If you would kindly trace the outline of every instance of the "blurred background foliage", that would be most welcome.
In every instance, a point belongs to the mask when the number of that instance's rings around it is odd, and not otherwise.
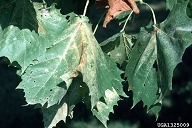
[[[0,128],[43,128],[43,116],[40,109],[34,109],[34,106],[25,106],[26,104],[23,91],[15,89],[21,80],[21,78],[16,74],[17,68],[9,66],[9,61],[5,58],[1,57],[0,60],[0,122]],[[158,119],[157,122],[192,122],[192,54],[192,45],[185,52],[183,58],[183,62],[178,65],[174,71],[173,82],[173,90],[168,92],[166,96],[163,101],[163,106]],[[128,84],[125,84],[125,91],[130,97],[118,102],[119,105],[114,107],[115,114],[110,114],[109,120],[108,124],[109,128],[140,128],[155,127],[156,121],[155,117],[152,112],[146,113],[146,107],[143,108],[143,103],[139,102],[135,107],[131,109],[132,103],[132,92],[126,92]],[[74,110],[74,115],[73,119],[67,119],[67,125],[62,121],[57,124],[57,128],[105,128],[94,116],[93,118],[91,111],[87,109],[83,103],[78,103]],[[133,34],[139,32],[141,26],[145,26],[149,23],[152,17],[151,13],[148,7],[143,5],[139,5],[141,12],[139,15],[135,15],[134,22],[127,23],[126,32],[128,34]],[[57,4],[57,8],[61,8],[61,13],[65,14],[73,11],[78,14],[82,14],[86,0],[46,0],[48,6],[55,1]],[[122,26],[119,26],[117,20],[114,20],[108,24],[107,28],[103,28],[101,23],[100,25],[95,35],[95,36],[99,43],[104,40],[108,38],[121,30]],[[145,2],[149,3],[155,11],[158,24],[166,18],[169,13],[166,9],[165,4],[165,0],[146,0]],[[94,4],[94,0],[91,0],[89,6],[87,14],[94,29],[100,17],[105,10],[104,8],[97,8]],[[190,1],[187,11],[188,16],[192,18],[192,1]],[[0,6],[1,7],[6,3],[1,3]],[[32,0],[35,1],[41,1],[39,0]]]

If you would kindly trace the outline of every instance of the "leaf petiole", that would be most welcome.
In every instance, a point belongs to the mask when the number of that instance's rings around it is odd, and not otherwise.
[[[150,8],[151,12],[152,12],[154,25],[158,24],[156,22],[156,17],[154,12],[152,8],[149,4],[146,3],[141,0],[140,0],[140,4],[145,4],[146,5]]]
[[[89,2],[89,0],[87,0],[84,10],[83,16],[87,15],[86,14],[87,9]]]
[[[125,28],[127,23],[133,12],[134,11],[131,11],[127,19],[126,20],[124,25],[121,31],[121,32],[124,31]]]
[[[99,20],[96,26],[95,27],[94,31],[93,32],[94,35],[101,21],[108,10],[107,8],[106,10],[102,15]]]

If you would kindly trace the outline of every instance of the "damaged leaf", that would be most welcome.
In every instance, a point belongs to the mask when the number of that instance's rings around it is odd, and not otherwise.
[[[107,24],[121,13],[128,10],[133,10],[137,15],[139,12],[139,10],[134,0],[96,0],[96,5],[100,7],[110,6],[108,7],[110,7],[107,13],[104,21],[103,26],[103,27],[107,28],[106,27]]]

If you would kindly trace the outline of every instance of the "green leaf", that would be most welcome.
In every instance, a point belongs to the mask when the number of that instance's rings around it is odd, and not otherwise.
[[[15,61],[19,62],[18,63],[22,68],[22,74],[28,66],[36,59],[36,57],[41,55],[45,50],[44,45],[42,41],[34,31],[32,32],[27,29],[20,30],[20,29],[11,25],[3,31],[2,30],[0,27],[0,39],[1,37],[0,44],[0,56],[3,56],[8,57],[11,63]],[[15,66],[17,66],[16,64]]]
[[[168,89],[172,89],[172,81],[173,71],[177,64],[181,62],[182,62],[182,57],[186,48],[192,44],[191,39],[192,41],[192,33],[191,35],[192,29],[192,19],[188,18],[187,14],[186,16],[186,11],[187,5],[189,1],[185,1],[181,3],[179,3],[175,6],[174,7],[165,21],[160,24],[160,26],[161,30],[158,29],[157,34],[157,38],[158,64],[159,71],[158,76],[159,85],[161,88],[161,92],[162,94],[160,98],[161,99],[163,98],[165,94]]]
[[[121,83],[122,81],[120,75],[122,72],[117,67],[114,61],[113,61],[107,56],[103,53],[97,41],[92,33],[91,26],[87,17],[80,16],[75,16],[74,14],[62,15],[59,12],[59,10],[55,9],[54,5],[50,7],[50,12],[46,16],[42,16],[38,9],[41,4],[34,3],[35,8],[37,13],[37,17],[39,25],[39,33],[40,37],[43,41],[47,43],[47,47],[46,52],[42,55],[36,58],[36,61],[27,68],[25,72],[22,76],[22,81],[17,88],[24,89],[25,95],[26,100],[28,104],[41,104],[43,107],[47,102],[46,107],[48,108],[57,103],[61,103],[62,99],[66,96],[69,89],[73,84],[74,78],[82,74],[83,78],[83,83],[87,86],[89,90],[90,100],[86,101],[84,99],[84,103],[89,104],[90,108],[92,108],[99,102],[100,98],[105,96],[105,91],[115,89],[118,94],[126,97]],[[70,97],[75,97],[76,92],[74,90],[73,94],[70,94]],[[66,102],[68,106],[72,109],[73,107]],[[53,116],[57,116],[57,114],[53,114]],[[67,105],[64,105],[65,110]],[[82,99],[76,101],[82,101]]]
[[[79,64],[81,48],[80,50],[80,46],[75,44],[76,42],[80,41],[77,36],[77,28],[78,22],[71,23],[70,27],[67,26],[66,23],[68,24],[65,16],[58,18],[57,16],[53,17],[49,16],[41,21],[39,21],[46,24],[42,24],[41,33],[45,40],[51,47],[47,48],[45,54],[36,59],[36,62],[28,68],[27,68],[26,72],[22,77],[23,81],[19,84],[18,88],[24,89],[25,93],[26,101],[30,104],[35,104],[39,103],[43,106],[48,101],[48,107],[53,105],[61,101],[67,90],[72,81],[72,77],[75,77],[77,68]],[[63,18],[62,22],[57,23],[56,27],[52,27],[48,24],[51,19],[55,22],[58,20],[60,21]],[[53,34],[58,32],[58,26],[63,26],[60,31],[64,31],[61,33],[57,33],[60,35]],[[58,13],[49,13],[55,15]],[[45,38],[48,36],[49,34],[49,38]],[[43,27],[43,25],[46,26],[47,27]]]
[[[153,26],[153,28],[150,24],[146,27],[141,29],[141,30],[137,37],[137,41],[130,54],[130,59],[128,59],[128,63],[126,69],[125,74],[129,83],[129,87],[133,92],[133,105],[134,107],[141,99],[145,105],[147,105],[147,109],[153,111],[158,118],[158,112],[160,109],[162,100],[168,90],[172,88],[172,83],[173,71],[177,64],[181,62],[183,54],[186,48],[192,44],[191,39],[192,41],[192,33],[191,35],[192,27],[192,20],[186,16],[186,9],[188,2],[187,0],[186,2],[180,3],[174,6],[174,7],[165,21],[160,24],[160,28]]]
[[[127,58],[128,57],[133,45],[132,40],[132,36],[130,36],[126,34],[124,33],[126,32],[122,32],[118,33],[109,38],[101,43],[100,45],[103,51],[109,55],[112,59],[114,59],[115,62],[121,65],[122,65],[122,64]]]
[[[120,95],[125,96],[126,96],[123,90],[121,82],[122,82],[120,75],[123,72],[119,70],[114,62],[109,57],[104,55],[100,47],[93,34],[92,33],[91,27],[88,23],[88,19],[83,18],[83,21],[84,19],[86,24],[82,24],[80,31],[78,32],[78,36],[80,36],[84,39],[80,39],[83,41],[81,47],[82,45],[82,55],[80,61],[80,63],[77,69],[77,70],[81,72],[83,76],[83,80],[87,85],[88,86],[90,91],[92,108],[94,107],[101,97],[103,97],[106,89],[112,90],[112,87],[118,87],[118,90],[116,90]]]
[[[0,29],[1,37],[0,44],[1,42],[0,51],[0,56],[4,56],[8,57],[10,61],[14,66],[18,66],[19,65],[14,65],[13,61],[17,61],[20,66],[18,67],[20,68],[22,67],[21,71],[21,75],[29,65],[33,63],[38,56],[42,55],[45,51],[46,47],[50,47],[48,43],[44,41],[44,35],[45,31],[42,35],[41,32],[42,30],[39,28],[39,35],[36,33],[27,29],[23,29],[21,30],[18,28],[27,28],[35,30],[34,26],[38,27],[37,26],[34,22],[35,22],[34,18],[31,18],[29,14],[29,16],[25,15],[26,14],[25,10],[29,11],[31,12],[27,12],[33,16],[35,16],[35,12],[33,12],[34,8],[28,0],[26,1],[19,0],[13,10],[15,10],[14,11],[11,16],[6,19],[10,19],[7,25],[9,24],[14,24],[9,26],[4,30]],[[39,7],[36,9],[40,12],[42,11],[38,9],[41,7]],[[37,18],[41,19],[41,16],[37,16]],[[25,19],[25,17],[27,17],[30,19]],[[39,23],[40,28],[41,24],[42,23]],[[39,37],[40,34],[43,37]],[[25,3],[23,7],[23,3],[23,2]],[[25,12],[20,12],[22,10]],[[20,17],[21,18],[23,19],[21,21]],[[3,19],[0,20],[1,22]],[[24,8],[27,7],[29,8]],[[12,26],[15,25],[17,26]]]
[[[155,70],[153,67],[154,64],[157,56],[156,41],[156,35],[152,33],[153,29],[151,28],[149,23],[149,25],[145,28],[147,29],[142,28],[138,36],[137,41],[130,54],[130,58],[128,59],[128,63],[126,67],[125,74],[127,78],[129,85],[129,89],[133,91],[133,107],[141,100],[143,101],[144,105],[148,105],[147,106],[148,111],[150,107],[154,104],[158,97],[158,93],[157,95],[158,90],[157,79],[157,75]]]

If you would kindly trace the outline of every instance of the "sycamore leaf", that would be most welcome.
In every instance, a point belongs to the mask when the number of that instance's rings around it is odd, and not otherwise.
[[[0,44],[0,56],[7,56],[11,63],[15,61],[19,62],[18,63],[22,68],[22,74],[28,66],[35,60],[37,56],[41,55],[45,50],[44,43],[43,45],[42,39],[38,38],[38,36],[34,31],[32,32],[27,29],[20,30],[20,29],[11,25],[3,31],[2,30],[0,27],[0,39],[1,37]]]
[[[77,66],[79,65],[80,53],[81,52],[80,45],[75,45],[76,37],[77,32],[75,28],[78,26],[78,22],[71,23],[69,28],[68,23],[66,16],[62,16],[55,8],[56,7],[52,6],[50,11],[49,16],[43,17],[39,20],[39,33],[42,37],[45,42],[51,46],[46,49],[45,54],[37,58],[33,65],[28,67],[25,73],[22,77],[22,81],[17,88],[24,89],[26,100],[28,104],[35,104],[39,103],[43,106],[48,101],[47,108],[61,101],[72,81],[72,77],[75,77],[76,73]],[[42,14],[37,10],[37,16]],[[34,6],[39,6],[35,2]],[[73,17],[73,14],[69,15],[69,16]],[[70,62],[66,60],[70,58]],[[52,26],[49,25],[53,22]]]
[[[27,29],[23,29],[21,30],[17,27],[23,28],[27,28],[35,30],[35,26],[37,27],[34,22],[33,17],[29,17],[32,15],[34,16],[35,14],[33,6],[29,3],[21,0],[17,1],[17,6],[13,9],[15,10],[11,17],[6,18],[6,19],[10,19],[8,24],[2,26],[4,27],[9,24],[13,24],[17,26],[15,26],[11,25],[2,31],[1,27],[0,29],[1,33],[0,38],[1,36],[0,45],[0,56],[7,56],[11,63],[15,61],[19,64],[19,67],[20,69],[21,67],[21,73],[23,73],[28,66],[34,62],[36,58],[44,53],[46,48],[50,46],[48,41],[47,43],[44,38],[50,37],[50,34],[40,29],[39,30],[39,35],[33,31],[32,32]],[[25,13],[18,12],[22,10],[28,10],[30,15],[26,15],[26,11]],[[42,19],[41,15],[37,15],[37,19]],[[39,28],[40,28],[43,23],[39,22]],[[36,9],[40,12],[40,6]],[[63,21],[63,22],[67,23],[67,20]],[[25,6],[20,7],[19,5],[23,5]],[[22,18],[21,23],[19,18]],[[13,64],[14,66],[18,66],[18,65]]]
[[[126,34],[124,33],[126,32],[121,32],[119,33],[118,33],[109,38],[101,43],[100,45],[103,51],[109,55],[112,59],[114,59],[115,62],[121,65],[122,65],[122,64],[127,58],[128,57],[133,45],[132,41],[132,37]]]
[[[174,6],[166,20],[160,24],[160,28],[161,30],[158,29],[157,34],[157,42],[158,59],[159,71],[158,78],[159,84],[161,88],[161,94],[162,94],[160,98],[161,100],[163,98],[167,90],[168,89],[172,89],[172,81],[173,71],[177,64],[181,62],[182,62],[182,57],[186,48],[192,44],[191,39],[192,41],[192,19],[189,18],[186,14],[186,10],[189,0],[181,3],[178,3]]]
[[[147,105],[147,110],[149,110],[153,104],[154,104],[157,99],[159,95],[157,94],[158,90],[157,79],[157,75],[155,70],[153,67],[153,63],[154,65],[157,56],[156,41],[156,35],[151,32],[149,32],[154,30],[148,24],[147,29],[142,28],[140,32],[137,37],[137,41],[134,46],[130,54],[130,58],[128,59],[128,63],[126,67],[125,74],[127,78],[129,85],[129,89],[133,91],[133,107],[141,100],[143,101],[144,105]],[[151,30],[150,31],[146,31],[149,30]]]
[[[81,27],[80,32],[78,32],[78,36],[82,37],[82,53],[79,66],[78,65],[77,71],[81,72],[83,76],[83,80],[87,85],[89,87],[91,98],[91,103],[92,109],[102,96],[104,96],[105,92],[106,89],[112,90],[112,86],[116,89],[117,86],[117,91],[119,95],[125,96],[124,91],[123,92],[121,83],[122,81],[120,74],[123,72],[119,70],[114,62],[107,56],[103,53],[100,47],[93,34],[92,33],[91,26],[88,25],[90,24],[82,24]]]
[[[109,9],[106,15],[103,25],[103,27],[107,27],[106,26],[110,21],[116,17],[121,13],[128,10],[133,10],[137,15],[139,12],[139,10],[134,0],[96,0],[96,4],[99,6],[103,7],[109,5],[110,8]]]
[[[157,118],[161,107],[161,101],[165,95],[168,89],[172,89],[172,81],[173,71],[177,64],[182,61],[182,56],[185,50],[188,46],[192,44],[191,39],[192,41],[192,33],[191,35],[192,27],[192,20],[186,16],[186,8],[189,1],[184,1],[186,2],[176,4],[165,21],[160,24],[160,28],[153,27],[149,24],[146,28],[142,28],[138,36],[137,41],[130,54],[130,59],[128,59],[128,63],[126,69],[125,74],[129,83],[129,87],[133,92],[133,106],[137,104],[141,99],[146,106],[147,104],[147,109],[154,111]],[[156,70],[153,70],[155,66]]]
[[[87,107],[91,109],[99,107],[97,104],[101,98],[106,96],[106,90],[111,91],[115,91],[119,97],[119,95],[126,97],[121,83],[122,81],[120,74],[123,73],[117,67],[114,61],[103,53],[91,30],[91,26],[88,21],[87,17],[80,17],[73,14],[61,15],[54,5],[50,7],[50,11],[45,15],[42,16],[41,10],[39,10],[40,4],[34,3],[38,19],[39,29],[38,27],[40,38],[42,41],[47,43],[45,52],[41,56],[37,57],[35,62],[30,65],[22,76],[22,81],[17,88],[24,89],[26,100],[28,104],[41,104],[43,108],[45,127],[51,127],[56,125],[58,121],[63,120],[65,121],[67,115],[69,115],[76,103],[81,101],[85,103]],[[107,100],[114,100],[110,103],[111,107],[102,115],[108,116],[113,107],[120,98],[113,99],[109,99],[114,97],[107,97]],[[105,124],[106,120],[101,117],[97,117]],[[75,80],[82,75],[82,81]]]

